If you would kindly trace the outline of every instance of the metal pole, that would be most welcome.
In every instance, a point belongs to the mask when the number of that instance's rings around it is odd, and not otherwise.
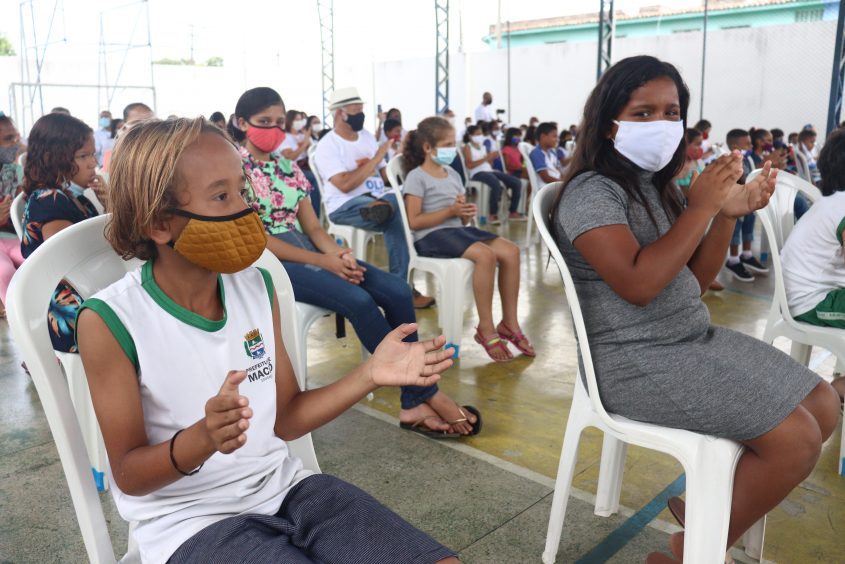
[[[845,0],[840,0],[832,71],[827,124],[826,133],[829,135],[833,130],[837,128],[839,123],[843,97],[843,82],[845,79],[845,41],[843,41],[843,28],[845,28]]]
[[[600,6],[598,26],[597,74],[597,80],[600,78],[604,71],[610,66],[612,57],[612,45],[615,28],[614,0],[600,0]]]
[[[709,4],[709,0],[705,0],[704,5],[703,34],[702,56],[701,69],[700,98],[700,106],[699,119],[704,120],[704,103],[705,81],[706,59],[708,24]]]
[[[511,27],[509,19],[507,22],[507,98],[508,102],[507,113],[507,121],[512,124],[513,121],[511,111]]]

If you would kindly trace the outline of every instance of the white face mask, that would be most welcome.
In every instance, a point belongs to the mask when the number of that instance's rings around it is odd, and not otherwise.
[[[470,137],[471,142],[477,145],[481,145],[482,144],[484,140],[484,136],[482,135],[474,135]]]
[[[294,120],[292,124],[293,129],[298,130],[300,130],[304,128],[307,122],[303,119],[297,119],[299,120]]]
[[[662,120],[645,122],[613,121],[619,126],[614,141],[616,151],[644,170],[651,172],[656,172],[662,169],[670,162],[684,135],[684,126],[682,121],[671,121]]]
[[[313,125],[312,123],[311,129],[313,132],[318,133],[322,130],[322,126],[321,123],[314,123]]]

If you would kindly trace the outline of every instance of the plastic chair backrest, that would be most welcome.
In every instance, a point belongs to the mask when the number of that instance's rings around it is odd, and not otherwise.
[[[462,168],[464,172],[464,181],[465,187],[468,187],[471,180],[470,173],[466,166],[466,162],[463,150],[465,144],[461,143],[457,143],[457,153],[461,163]]]
[[[796,175],[808,182],[812,182],[811,172],[810,174],[809,164],[806,157],[800,149],[800,145],[796,144],[791,146],[792,147],[796,165]]]
[[[518,148],[524,160],[531,187],[536,193],[544,184],[540,179],[532,162],[530,156],[530,154],[533,148],[529,143],[520,142]]]
[[[10,218],[19,240],[22,240],[23,234],[23,218],[27,196],[24,192],[20,192],[15,197],[12,202],[10,209]]]
[[[776,190],[765,210],[769,217],[772,224],[773,231],[772,235],[767,234],[770,239],[770,244],[774,243],[780,251],[795,225],[794,208],[795,198],[799,192],[809,199],[812,204],[823,198],[820,190],[813,185],[799,177],[783,171],[778,171]],[[745,182],[749,182],[761,173],[761,168],[751,172]]]
[[[401,153],[394,156],[387,165],[387,175],[390,182],[396,192],[397,202],[397,206],[401,215],[405,234],[405,238],[410,256],[412,260],[417,258],[417,252],[414,246],[412,233],[409,224],[402,191],[402,186],[404,182],[405,172],[404,174],[405,161],[404,157]]]
[[[784,282],[782,262],[780,253],[794,226],[795,222],[793,205],[797,194],[801,192],[813,203],[817,202],[821,197],[820,191],[812,185],[791,174],[780,171],[778,175],[776,189],[769,203],[765,208],[756,211],[756,215],[760,220],[770,244],[770,250],[775,282],[774,301],[786,323],[798,329],[798,326],[790,312]],[[747,181],[753,180],[762,171],[758,169],[749,174]]]
[[[325,194],[323,184],[323,180],[316,165],[316,160],[314,155],[316,148],[314,152],[309,151],[308,160],[310,169],[313,172],[317,182],[317,187],[320,193],[321,199],[324,203],[325,199]]]
[[[555,182],[546,185],[538,192],[534,199],[532,212],[539,232],[542,239],[549,251],[552,258],[558,267],[562,278],[566,297],[575,329],[578,346],[581,356],[589,395],[593,408],[600,418],[609,428],[618,432],[623,432],[613,419],[608,414],[601,403],[588,339],[580,304],[570,272],[551,233],[549,216],[554,202],[563,187],[563,182]]]

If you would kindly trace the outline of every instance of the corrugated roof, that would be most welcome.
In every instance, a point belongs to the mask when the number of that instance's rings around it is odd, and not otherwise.
[[[594,23],[598,23],[598,12],[557,17],[510,22],[510,32],[536,30]],[[618,10],[614,12],[616,21],[633,20],[660,16],[664,17],[687,14],[703,13],[703,1],[701,6],[681,9],[673,8],[659,4],[642,7],[638,14],[631,15]],[[795,3],[797,0],[710,0],[709,12],[713,12],[753,7],[759,7]],[[490,26],[490,35],[496,35],[496,24]],[[503,21],[502,33],[506,33],[506,29]]]

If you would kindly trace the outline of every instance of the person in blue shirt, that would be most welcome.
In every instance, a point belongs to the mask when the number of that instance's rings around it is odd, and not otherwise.
[[[533,149],[529,155],[532,164],[540,180],[543,184],[560,181],[562,167],[557,153],[558,141],[558,136],[557,127],[552,122],[543,122],[537,126],[536,133],[537,146]]]

